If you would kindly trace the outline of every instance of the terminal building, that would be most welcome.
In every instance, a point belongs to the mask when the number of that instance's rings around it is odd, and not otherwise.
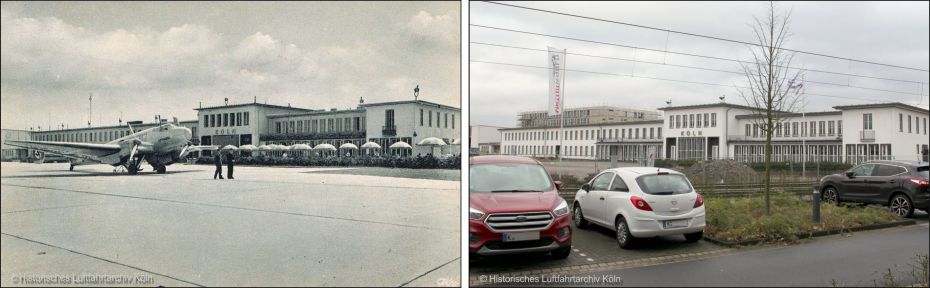
[[[412,155],[423,155],[439,152],[431,147],[421,147],[416,145],[420,140],[430,137],[442,139],[447,144],[458,143],[462,124],[460,108],[419,100],[367,103],[361,98],[357,107],[350,109],[312,109],[257,103],[228,104],[196,108],[198,120],[178,121],[180,125],[192,130],[192,143],[201,145],[232,146],[278,144],[282,145],[305,144],[313,146],[324,143],[332,144],[337,147],[345,143],[352,143],[359,146],[367,142],[375,142],[385,149],[400,140],[412,145]],[[43,141],[105,143],[130,134],[129,125],[117,125],[85,128],[38,131],[3,130],[4,140],[9,136],[13,140],[29,139]],[[4,161],[26,161],[30,151],[4,145],[3,150]],[[158,123],[145,123],[131,126],[135,131],[155,127]],[[446,148],[444,154],[456,154],[457,150]]]
[[[664,113],[661,119],[604,122],[592,124],[566,125],[562,134],[558,125],[539,127],[502,128],[502,154],[542,157],[562,157],[568,159],[606,160],[615,158],[621,161],[636,161],[651,156],[658,159],[706,160],[711,159],[734,159],[744,161],[764,161],[765,141],[761,111],[751,107],[725,103],[703,104],[705,105],[675,106],[660,108]],[[833,111],[785,114],[776,127],[772,140],[774,161],[823,161],[857,163],[869,160],[889,159],[926,161],[928,150],[928,110],[900,103],[835,106]]]

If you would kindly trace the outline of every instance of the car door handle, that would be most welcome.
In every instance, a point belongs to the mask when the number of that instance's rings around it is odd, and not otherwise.
[[[598,198],[601,200],[605,200],[605,198],[603,197]]]

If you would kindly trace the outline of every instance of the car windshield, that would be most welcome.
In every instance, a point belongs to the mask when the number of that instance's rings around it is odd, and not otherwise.
[[[489,192],[535,192],[552,191],[553,182],[542,166],[529,164],[518,164],[508,163],[506,164],[488,164],[472,165],[469,169],[469,186],[470,192],[488,193]]]
[[[675,174],[655,174],[651,175],[645,175],[637,178],[638,183],[644,193],[654,195],[673,195],[689,193],[693,190],[690,184],[684,176]]]
[[[930,166],[923,166],[917,168],[917,174],[921,177],[925,178],[926,179],[930,179],[930,174],[928,174],[928,170],[930,170]]]

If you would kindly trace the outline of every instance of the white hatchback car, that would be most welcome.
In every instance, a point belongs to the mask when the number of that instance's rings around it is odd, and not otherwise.
[[[616,238],[621,248],[628,249],[636,238],[651,237],[683,234],[688,242],[696,242],[703,238],[705,223],[705,209],[701,195],[697,193],[685,175],[673,170],[649,167],[625,167],[605,170],[599,174],[577,192],[573,204],[573,221],[576,227],[584,228],[590,224],[594,224],[606,227],[616,232]]]

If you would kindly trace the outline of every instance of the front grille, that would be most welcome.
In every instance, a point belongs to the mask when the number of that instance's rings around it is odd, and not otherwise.
[[[542,238],[544,239],[528,241],[512,242],[490,241],[485,244],[485,247],[492,250],[499,250],[518,249],[529,248],[542,247],[547,246],[554,242],[554,240],[550,238]]]
[[[488,216],[485,223],[494,231],[509,231],[532,230],[538,230],[543,229],[549,226],[553,220],[553,216],[547,212],[531,212],[527,213],[492,214]]]

